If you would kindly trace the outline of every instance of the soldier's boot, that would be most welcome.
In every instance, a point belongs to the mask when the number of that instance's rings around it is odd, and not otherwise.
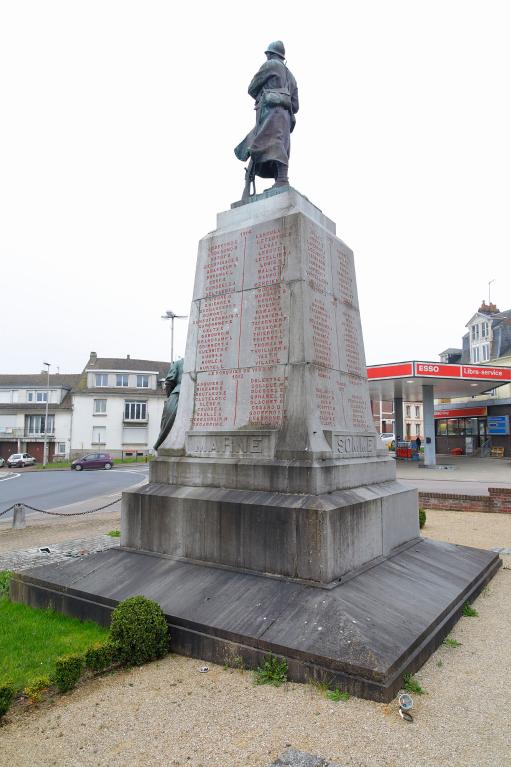
[[[277,169],[277,173],[275,181],[273,188],[280,187],[289,186],[288,171],[288,165],[283,163],[278,162],[276,163]]]

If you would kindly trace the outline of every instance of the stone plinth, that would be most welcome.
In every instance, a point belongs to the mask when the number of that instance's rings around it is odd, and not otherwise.
[[[150,467],[150,486],[124,495],[121,544],[129,548],[158,552],[184,559],[299,579],[328,585],[383,557],[418,537],[417,496],[395,482],[395,464],[375,433],[370,406],[353,253],[335,234],[335,224],[292,188],[218,215],[218,228],[200,241],[179,405],[175,426]]]
[[[248,667],[258,667],[269,652],[287,658],[290,680],[326,682],[361,696],[389,702],[403,685],[403,675],[419,668],[444,638],[461,613],[464,603],[473,599],[500,567],[499,557],[492,552],[419,539],[417,493],[395,482],[395,465],[375,433],[371,415],[352,252],[335,234],[335,225],[304,197],[290,189],[219,214],[217,230],[201,240],[179,407],[174,428],[150,468],[150,484],[123,494],[120,549],[16,574],[11,581],[11,598],[108,624],[113,606],[127,597],[140,593],[160,603],[169,623],[173,651],[221,663],[236,656]]]

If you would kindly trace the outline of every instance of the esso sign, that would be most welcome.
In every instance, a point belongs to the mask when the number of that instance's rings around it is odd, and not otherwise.
[[[415,362],[415,376],[449,377],[453,377],[460,378],[460,366],[453,364],[422,362]]]

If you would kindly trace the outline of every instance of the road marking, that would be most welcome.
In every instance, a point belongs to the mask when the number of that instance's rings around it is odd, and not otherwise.
[[[0,478],[0,482],[3,481],[7,481],[15,478],[19,478],[21,476],[19,473],[15,473],[13,474],[12,474],[2,478]]]

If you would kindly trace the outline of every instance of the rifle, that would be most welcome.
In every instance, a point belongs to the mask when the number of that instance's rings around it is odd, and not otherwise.
[[[255,181],[255,165],[253,159],[251,158],[248,166],[245,170],[245,184],[241,200],[244,203],[249,203],[250,197],[256,194]]]

